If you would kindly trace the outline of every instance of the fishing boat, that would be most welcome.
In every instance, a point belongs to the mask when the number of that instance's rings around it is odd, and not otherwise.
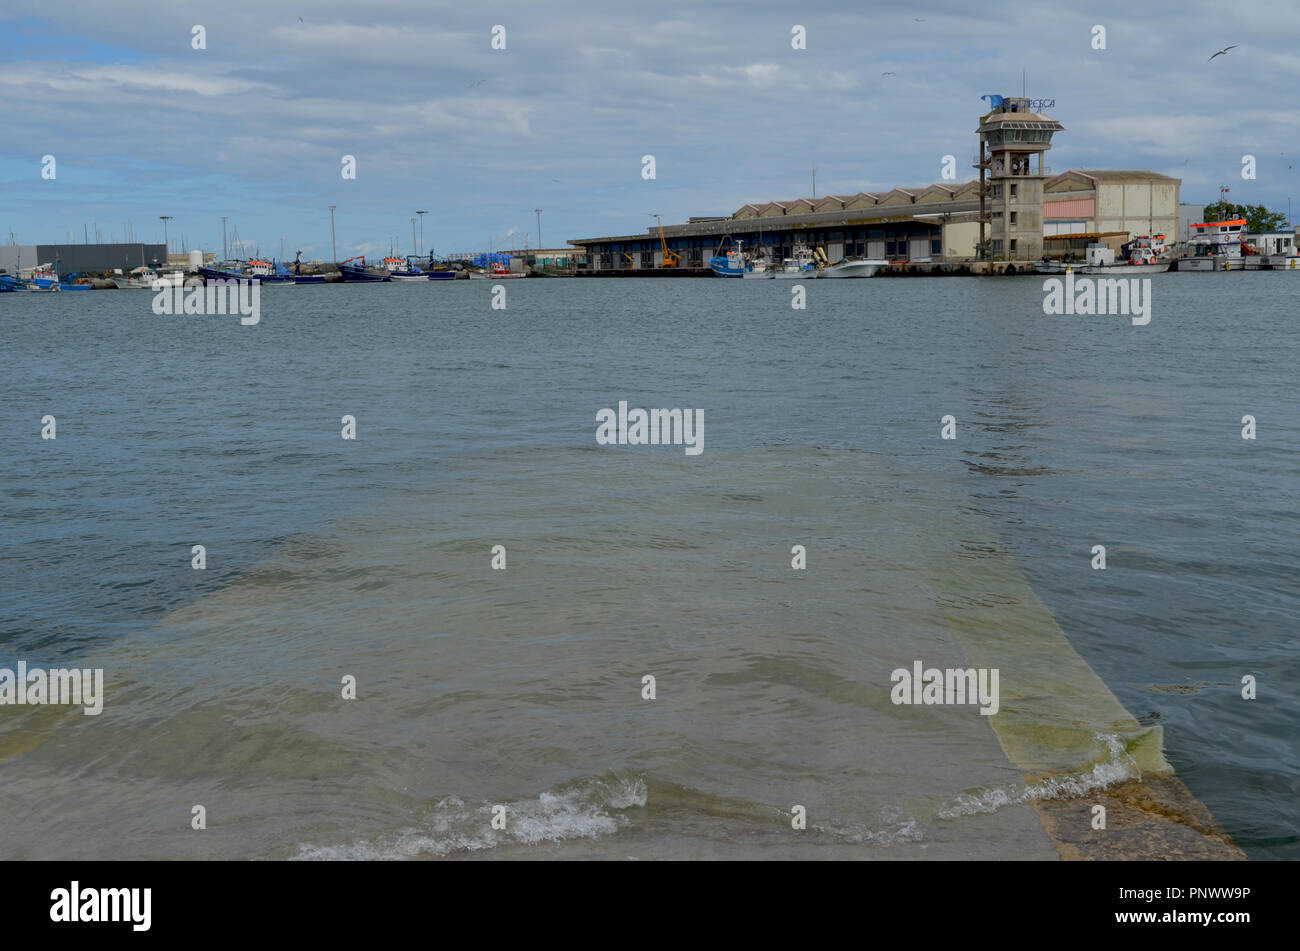
[[[74,272],[60,277],[59,284],[62,291],[89,291],[94,289],[90,279]]]
[[[25,289],[23,285],[15,278],[7,273],[6,269],[0,269],[0,293],[21,291]]]
[[[883,268],[888,266],[889,261],[881,259],[845,259],[822,269],[819,276],[823,278],[869,278],[874,276]]]
[[[392,280],[397,281],[424,281],[428,279],[426,273],[415,264],[411,255],[404,259],[396,258],[384,258],[385,267],[390,273]]]
[[[155,281],[160,277],[152,268],[142,266],[132,269],[127,277],[123,279],[117,278],[112,279],[119,289],[142,289],[153,290]]]
[[[46,293],[59,292],[61,288],[58,282],[51,284],[42,286],[34,282],[28,282],[26,285],[26,291],[33,293]]]
[[[30,276],[22,281],[27,285],[36,285],[38,289],[45,290],[59,283],[58,274],[51,264],[37,266],[33,268]]]
[[[814,253],[807,247],[795,246],[792,257],[784,259],[782,267],[775,272],[774,277],[778,279],[806,279],[819,277],[819,270]]]
[[[709,266],[715,275],[721,277],[744,277],[746,258],[744,253],[742,241],[726,236],[719,245],[719,252],[723,243],[729,240],[733,243],[731,249],[724,253],[718,253],[709,258]]]
[[[1300,255],[1297,248],[1294,232],[1256,232],[1243,235],[1243,266],[1248,270],[1300,270]],[[1254,253],[1247,255],[1247,247]]]
[[[1239,218],[1221,222],[1209,222],[1190,224],[1191,229],[1200,229],[1189,242],[1191,254],[1178,260],[1178,271],[1230,271],[1243,269],[1243,251],[1242,236],[1247,219]],[[1254,254],[1251,249],[1244,254]]]
[[[1082,274],[1120,274],[1163,273],[1169,271],[1172,261],[1162,257],[1166,249],[1164,235],[1140,235],[1122,245],[1120,259],[1116,260],[1114,250],[1102,243],[1089,244],[1086,250],[1085,264],[1077,270]]]
[[[471,271],[469,276],[473,279],[486,279],[493,280],[519,278],[527,277],[526,272],[515,272],[510,270],[508,266],[499,262],[493,262],[487,271]]]
[[[269,260],[250,260],[246,262],[236,260],[226,262],[220,267],[199,267],[198,274],[206,281],[226,281],[233,280],[242,281],[255,280],[264,285],[288,285],[298,283],[294,274],[277,262]]]
[[[367,268],[364,255],[351,258],[339,263],[339,270],[343,281],[349,283],[388,282],[392,279],[389,272],[377,269]],[[353,261],[360,261],[360,264],[352,264]]]
[[[435,266],[426,272],[427,279],[431,281],[440,280],[454,280],[458,275],[459,271],[443,266]]]

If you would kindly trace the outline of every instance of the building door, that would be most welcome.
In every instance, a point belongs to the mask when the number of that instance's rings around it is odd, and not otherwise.
[[[926,237],[917,238],[913,237],[908,241],[908,257],[909,261],[915,261],[928,260],[930,257],[930,239]]]

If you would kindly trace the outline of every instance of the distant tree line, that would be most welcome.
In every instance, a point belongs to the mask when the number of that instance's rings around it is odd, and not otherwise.
[[[1287,230],[1288,224],[1286,215],[1271,211],[1262,205],[1240,205],[1225,201],[1221,201],[1205,206],[1204,215],[1207,222],[1232,220],[1243,217],[1247,223],[1247,230],[1254,232],[1263,232]]]

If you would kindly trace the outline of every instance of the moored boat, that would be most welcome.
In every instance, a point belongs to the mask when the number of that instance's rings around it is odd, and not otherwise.
[[[59,282],[61,290],[66,291],[88,291],[93,289],[93,285],[89,279],[75,272],[66,275],[62,275]]]
[[[1161,273],[1169,271],[1172,261],[1162,257],[1165,250],[1164,235],[1149,236],[1141,235],[1122,245],[1121,257],[1117,262],[1113,249],[1104,244],[1094,243],[1087,246],[1085,264],[1077,270],[1083,274],[1122,273],[1126,274]]]
[[[427,274],[414,262],[413,256],[409,256],[405,259],[395,258],[384,258],[385,267],[390,273],[392,280],[397,281],[427,281]]]
[[[793,252],[793,257],[784,259],[782,267],[773,274],[776,279],[807,279],[820,277],[819,270],[814,253],[808,248],[798,245]]]
[[[391,278],[390,272],[367,268],[364,255],[351,258],[339,263],[339,270],[343,281],[349,283],[382,282],[389,282]],[[353,261],[360,261],[360,265],[352,264]]]
[[[733,243],[731,249],[724,253],[716,254],[709,258],[709,265],[715,276],[724,277],[743,277],[745,271],[746,257],[743,250],[743,243],[728,236],[719,245],[719,251],[722,244],[729,240]]]
[[[869,278],[874,276],[883,268],[888,266],[889,261],[880,259],[858,259],[841,261],[821,269],[820,278]]]
[[[1243,270],[1243,256],[1242,235],[1247,219],[1240,218],[1219,222],[1207,222],[1191,224],[1190,228],[1199,229],[1189,243],[1192,254],[1178,259],[1177,271],[1224,271]]]
[[[152,268],[141,266],[131,270],[127,278],[114,278],[113,281],[119,289],[142,289],[153,290],[155,281],[160,277]]]

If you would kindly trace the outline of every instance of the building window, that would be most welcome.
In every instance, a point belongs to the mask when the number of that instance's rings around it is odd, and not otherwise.
[[[1009,223],[1013,226],[1017,224],[1018,214],[1016,211],[1010,211],[1009,214]]]
[[[1003,241],[1000,239],[992,239],[992,250],[996,253],[1001,253],[1003,246]]]
[[[931,254],[936,255],[941,254],[941,247],[942,249],[941,239],[935,238],[931,240]]]
[[[1017,252],[1017,239],[1010,239],[1009,251],[1013,254]]]
[[[1018,197],[1017,196],[1018,185],[1014,183],[1010,185],[1010,198],[1014,199]]]
[[[1002,191],[1003,185],[997,184],[992,186],[991,193],[991,197],[994,199],[1000,199],[1002,196]]]

